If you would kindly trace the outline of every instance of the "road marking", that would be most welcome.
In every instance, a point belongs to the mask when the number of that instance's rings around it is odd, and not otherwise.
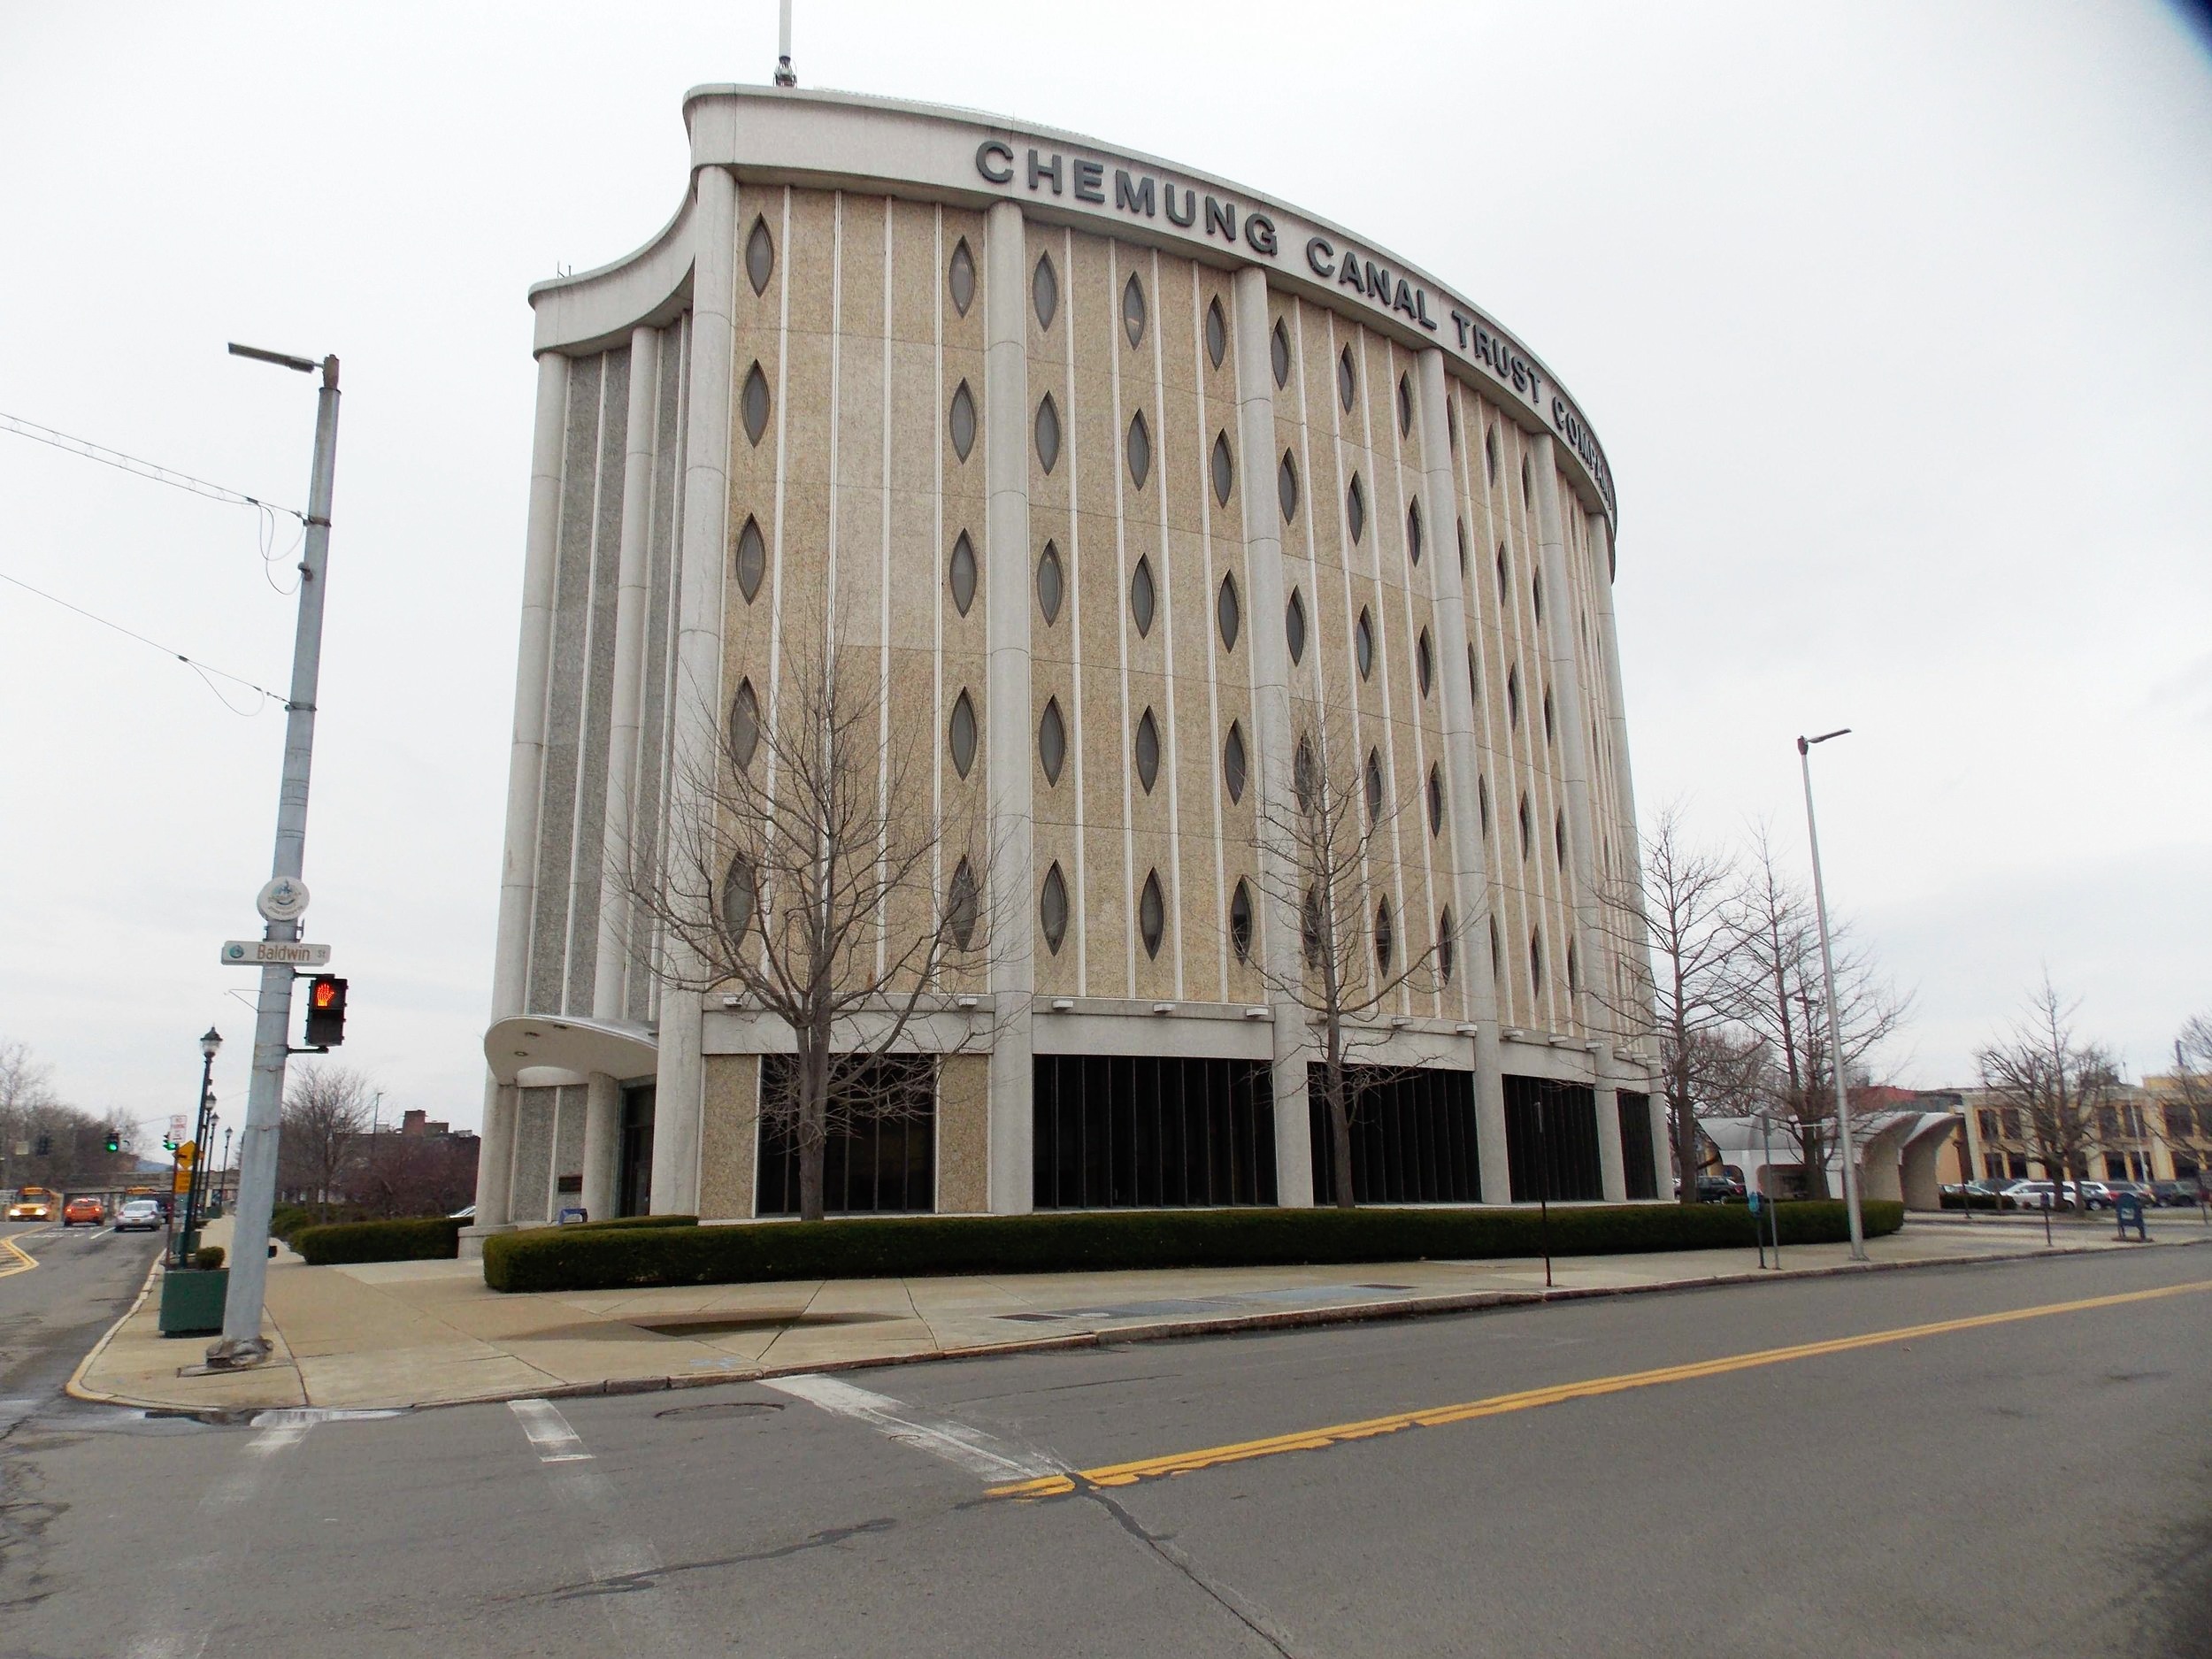
[[[27,1253],[14,1238],[0,1238],[0,1246],[17,1258],[13,1263],[0,1267],[0,1279],[15,1276],[34,1270],[38,1264],[37,1261]]]
[[[764,1380],[761,1386],[804,1401],[831,1413],[864,1422],[893,1440],[941,1458],[986,1479],[1002,1479],[1010,1475],[1064,1479],[1052,1461],[1008,1444],[955,1419],[926,1412],[825,1374],[803,1374]]]
[[[1037,1498],[1072,1493],[1079,1485],[1110,1487],[1292,1452],[1310,1451],[1416,1427],[1435,1427],[1653,1386],[1693,1380],[1779,1363],[2030,1319],[2212,1291],[2212,1279],[2008,1310],[1757,1351],[1678,1365],[1604,1377],[1166,1455],[1050,1475],[990,1489],[992,1497]]]
[[[543,1398],[531,1398],[509,1401],[511,1410],[519,1422],[542,1463],[549,1463],[592,1460],[592,1456],[557,1408]]]

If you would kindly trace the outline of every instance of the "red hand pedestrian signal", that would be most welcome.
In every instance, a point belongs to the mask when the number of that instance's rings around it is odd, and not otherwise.
[[[309,1048],[328,1048],[342,1045],[343,1039],[348,981],[343,978],[326,974],[314,976],[311,980],[306,1023],[305,1041]]]

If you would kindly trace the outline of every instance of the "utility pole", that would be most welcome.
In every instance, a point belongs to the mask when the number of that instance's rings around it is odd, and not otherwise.
[[[1849,1234],[1849,1259],[1865,1262],[1866,1258],[1852,1124],[1844,1071],[1844,1056],[1833,972],[1830,931],[1826,914],[1809,772],[1809,747],[1849,733],[1847,727],[1809,739],[1801,736],[1795,741],[1801,767],[1831,1049],[1830,1059],[1838,1117]]]
[[[271,880],[260,895],[266,941],[296,942],[307,895],[302,875],[317,699],[339,406],[339,360],[333,355],[318,362],[233,343],[230,353],[321,376],[299,590],[295,649]],[[236,1367],[259,1363],[270,1349],[259,1333],[265,1283],[268,1232],[276,1180],[295,968],[287,963],[262,966],[249,1099],[239,1141],[239,1179],[222,1336],[207,1352],[210,1365]]]

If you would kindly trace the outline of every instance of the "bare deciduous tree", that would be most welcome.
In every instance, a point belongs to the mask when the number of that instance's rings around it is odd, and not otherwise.
[[[2121,1081],[2116,1065],[2104,1046],[2078,1040],[2072,1025],[2078,1004],[2066,1000],[2047,975],[2007,1036],[1979,1049],[1976,1061],[1983,1084],[2002,1106],[2018,1108],[2047,1178],[2055,1183],[2087,1179],[2089,1152],[2100,1140],[2099,1110],[2114,1100]]]
[[[116,1110],[96,1114],[65,1102],[52,1087],[50,1071],[24,1041],[0,1041],[0,1187],[35,1185],[60,1190],[82,1183],[104,1183],[120,1179],[129,1167],[132,1156],[125,1153],[108,1155],[105,1145],[111,1133],[126,1141],[134,1133],[134,1125]]]
[[[824,1151],[833,1131],[917,1110],[916,1066],[895,1060],[919,1020],[949,1005],[955,977],[983,961],[991,931],[989,852],[972,823],[952,823],[934,805],[929,751],[909,739],[912,723],[887,718],[887,687],[872,650],[837,649],[821,626],[786,627],[782,674],[765,699],[746,680],[720,727],[719,751],[677,760],[678,797],[696,806],[672,815],[662,873],[623,872],[635,909],[659,941],[648,965],[664,985],[683,994],[728,991],[787,1025],[795,1046],[787,1088],[763,1092],[761,1126],[787,1134],[797,1152],[802,1218],[824,1216]],[[964,699],[955,743],[973,757],[980,722]],[[957,1047],[979,1040],[973,1023]]]
[[[1717,1109],[1737,1107],[1747,1092],[1754,1050],[1740,1025],[1731,967],[1741,944],[1737,912],[1741,875],[1732,853],[1689,842],[1679,807],[1669,804],[1644,839],[1642,883],[1623,883],[1604,893],[1601,910],[1619,957],[1630,966],[1624,999],[1607,988],[1599,995],[1632,1036],[1655,1033],[1681,1202],[1696,1202],[1694,1173],[1699,1166],[1697,1118]],[[1597,976],[1594,984],[1610,987],[1607,976]]]
[[[1253,955],[1271,993],[1303,1009],[1320,1037],[1322,1090],[1332,1151],[1333,1202],[1346,1209],[1355,1205],[1350,1130],[1363,1095],[1387,1083],[1399,1071],[1358,1061],[1388,1038],[1389,1027],[1373,1023],[1403,991],[1424,995],[1435,990],[1440,954],[1457,946],[1440,937],[1417,942],[1408,918],[1395,914],[1385,873],[1396,862],[1390,833],[1409,800],[1387,792],[1379,765],[1365,773],[1331,760],[1326,739],[1308,732],[1296,740],[1290,798],[1262,804],[1260,832],[1284,850],[1280,866],[1262,863],[1261,884],[1271,914],[1295,914],[1301,932],[1303,972],[1286,982],[1266,964],[1265,952]]]
[[[359,1145],[370,1131],[375,1088],[365,1074],[349,1067],[308,1064],[295,1069],[288,1078],[280,1122],[280,1186],[298,1201],[313,1205],[326,1219],[332,1206],[348,1198],[349,1178],[359,1156]]]
[[[2195,1166],[2200,1185],[2212,1179],[2212,1013],[2195,1016],[2185,1021],[2174,1044],[2174,1064],[2164,1114],[2169,1146],[2184,1152]]]
[[[1749,1093],[1738,1110],[1768,1109],[1783,1125],[1800,1156],[1809,1197],[1827,1198],[1827,1158],[1838,1135],[1834,1081],[1839,1067],[1847,1086],[1902,1023],[1910,1002],[1893,992],[1839,923],[1830,919],[1840,1056],[1832,1052],[1816,923],[1810,896],[1784,873],[1770,840],[1763,826],[1755,832],[1736,904],[1737,941],[1728,968],[1737,1022],[1756,1048],[1755,1063],[1746,1074]]]

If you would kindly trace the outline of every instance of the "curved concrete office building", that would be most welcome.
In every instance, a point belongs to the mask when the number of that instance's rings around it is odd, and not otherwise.
[[[721,710],[772,723],[780,653],[823,617],[883,675],[885,727],[912,738],[934,810],[987,826],[989,945],[901,1040],[926,1063],[927,1104],[891,1135],[843,1131],[830,1147],[829,1208],[1011,1213],[1033,1208],[1311,1202],[1331,1153],[1306,1101],[1317,1043],[1286,821],[1302,744],[1388,810],[1363,848],[1374,961],[1403,977],[1362,1019],[1364,1096],[1352,1158],[1363,1197],[1386,1202],[1663,1197],[1672,1174],[1648,1054],[1626,1038],[1636,994],[1608,889],[1633,879],[1638,856],[1611,597],[1617,508],[1605,455],[1571,396],[1524,341],[1431,275],[1360,236],[1238,185],[1080,137],[924,105],[770,88],[711,87],[687,97],[691,176],[675,219],[636,254],[534,288],[539,388],[478,1229],[649,1210],[737,1219],[791,1210],[789,1148],[762,1131],[757,1102],[789,1031],[741,998],[665,987],[652,925],[621,870],[653,870],[693,800],[675,756],[714,752]]]

